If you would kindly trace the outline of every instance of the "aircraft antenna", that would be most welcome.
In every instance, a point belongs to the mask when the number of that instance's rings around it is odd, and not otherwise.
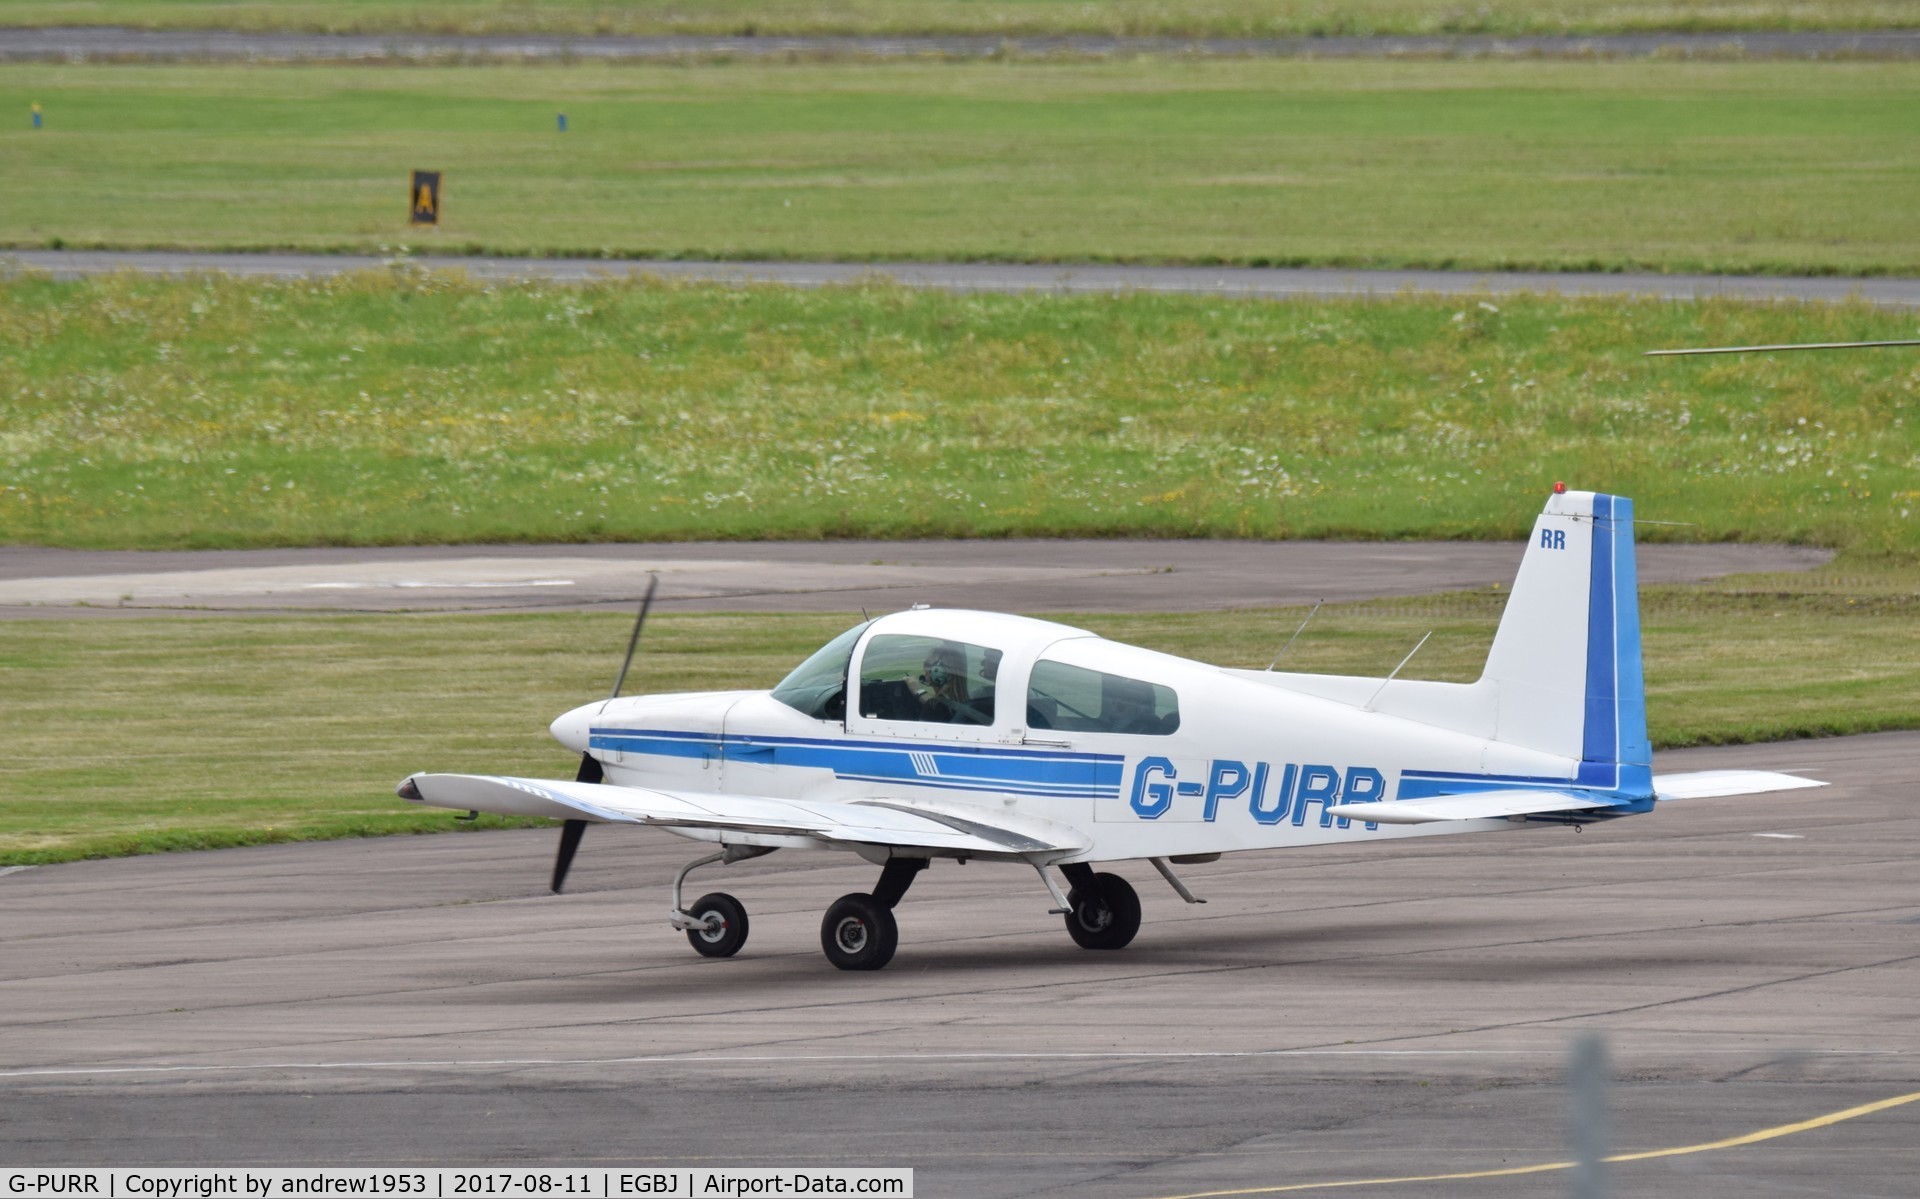
[[[1386,687],[1418,652],[1432,635],[1430,630],[1385,678],[1363,707],[1364,711],[1371,711],[1374,702]]]
[[[1811,343],[1745,346],[1668,349],[1645,351],[1642,356],[1673,356],[1809,350],[1826,350],[1920,345],[1920,339],[1825,343]]]
[[[1294,633],[1275,655],[1266,670],[1271,672],[1276,664],[1298,638],[1321,607],[1326,602],[1322,599],[1317,601],[1313,608]]]

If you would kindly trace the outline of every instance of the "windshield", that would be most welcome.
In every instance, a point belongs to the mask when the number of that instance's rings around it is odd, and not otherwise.
[[[850,662],[855,645],[870,622],[864,622],[839,635],[805,660],[772,690],[772,697],[809,716],[825,720],[843,720],[845,716],[846,688]]]

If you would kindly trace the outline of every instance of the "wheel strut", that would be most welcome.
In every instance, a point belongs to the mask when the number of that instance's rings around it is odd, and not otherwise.
[[[1062,890],[1043,864],[1030,861],[1055,902],[1055,907],[1049,910],[1049,914],[1064,915],[1071,912],[1072,906],[1068,897]],[[1074,866],[1062,867],[1062,872],[1068,874],[1069,880],[1073,878]],[[1085,865],[1078,868],[1086,871]]]
[[[680,870],[672,884],[672,905],[669,915],[671,927],[684,931],[712,931],[718,918],[711,912],[698,917],[686,910],[683,900],[684,883],[692,871],[700,867],[718,862],[731,863],[765,855],[774,851],[774,847],[726,845],[720,851],[693,861]]]
[[[895,857],[888,860],[879,879],[872,892],[874,899],[888,908],[896,907],[919,873],[930,866],[929,858]]]

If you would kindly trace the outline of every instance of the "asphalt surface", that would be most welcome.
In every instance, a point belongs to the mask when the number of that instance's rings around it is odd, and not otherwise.
[[[1007,541],[720,543],[152,552],[0,547],[0,618],[123,617],[216,612],[579,609],[631,604],[645,592],[650,574],[661,578],[656,604],[678,611],[890,611],[916,603],[1025,612],[1199,611],[1413,595],[1513,581],[1524,547],[1498,543],[1359,543],[1196,541]],[[1830,559],[1829,550],[1767,545],[1646,545],[1638,547],[1640,578],[1647,583],[1693,582],[1728,574],[1810,569]]]
[[[763,283],[805,287],[853,284],[878,279],[912,287],[964,292],[1126,293],[1160,292],[1254,299],[1389,297],[1409,293],[1489,296],[1528,294],[1579,296],[1630,296],[1682,300],[1722,297],[1760,301],[1862,301],[1886,307],[1920,307],[1920,278],[1876,278],[1274,268],[1062,265],[904,262],[847,263],[751,262],[437,256],[400,260],[361,255],[41,250],[0,250],[0,273],[23,268],[66,279],[123,270],[159,274],[204,272],[290,278],[405,266],[466,272],[476,278],[569,281],[641,276],[745,284]]]
[[[1134,946],[1113,954],[1074,949],[1035,879],[1009,867],[936,865],[901,905],[902,950],[879,975],[839,974],[818,952],[819,914],[836,895],[870,887],[875,870],[844,855],[790,852],[694,875],[694,888],[732,890],[751,910],[752,938],[737,959],[701,959],[663,921],[671,873],[700,850],[660,833],[593,830],[564,897],[544,893],[552,833],[495,833],[260,848],[33,868],[0,875],[0,1161],[25,1165],[611,1164],[912,1166],[919,1196],[1157,1197],[1225,1189],[1492,1170],[1567,1160],[1565,1057],[1576,1033],[1603,1031],[1613,1064],[1608,1136],[1617,1151],[1693,1147],[1920,1091],[1920,890],[1915,881],[1920,734],[1663,754],[1660,770],[1745,766],[1799,770],[1835,784],[1824,790],[1666,804],[1654,814],[1595,827],[1243,855],[1183,871],[1207,906],[1185,907],[1146,868],[1120,867],[1142,892],[1147,922]],[[1612,1166],[1612,1196],[1912,1196],[1920,1161],[1920,1103],[1751,1143]],[[1567,1194],[1566,1174],[1368,1187],[1383,1197]]]
[[[916,36],[626,36],[247,33],[223,30],[142,30],[103,26],[0,29],[0,61],[335,61],[612,60],[815,58],[892,59],[1019,57],[1126,58],[1145,54],[1205,57],[1702,58],[1920,58],[1920,30],[1511,36],[1468,35],[1291,37],[1266,39],[1062,36],[938,35]]]

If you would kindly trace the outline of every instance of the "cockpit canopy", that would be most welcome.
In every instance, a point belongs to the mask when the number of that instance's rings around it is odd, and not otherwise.
[[[999,727],[1046,732],[1166,736],[1180,727],[1179,695],[1171,679],[1157,679],[1175,659],[1100,639],[1081,629],[1027,618],[948,610],[916,610],[862,623],[840,634],[793,670],[771,693],[775,699],[814,719],[847,723],[849,690],[858,698],[853,719],[883,731],[894,724]]]

